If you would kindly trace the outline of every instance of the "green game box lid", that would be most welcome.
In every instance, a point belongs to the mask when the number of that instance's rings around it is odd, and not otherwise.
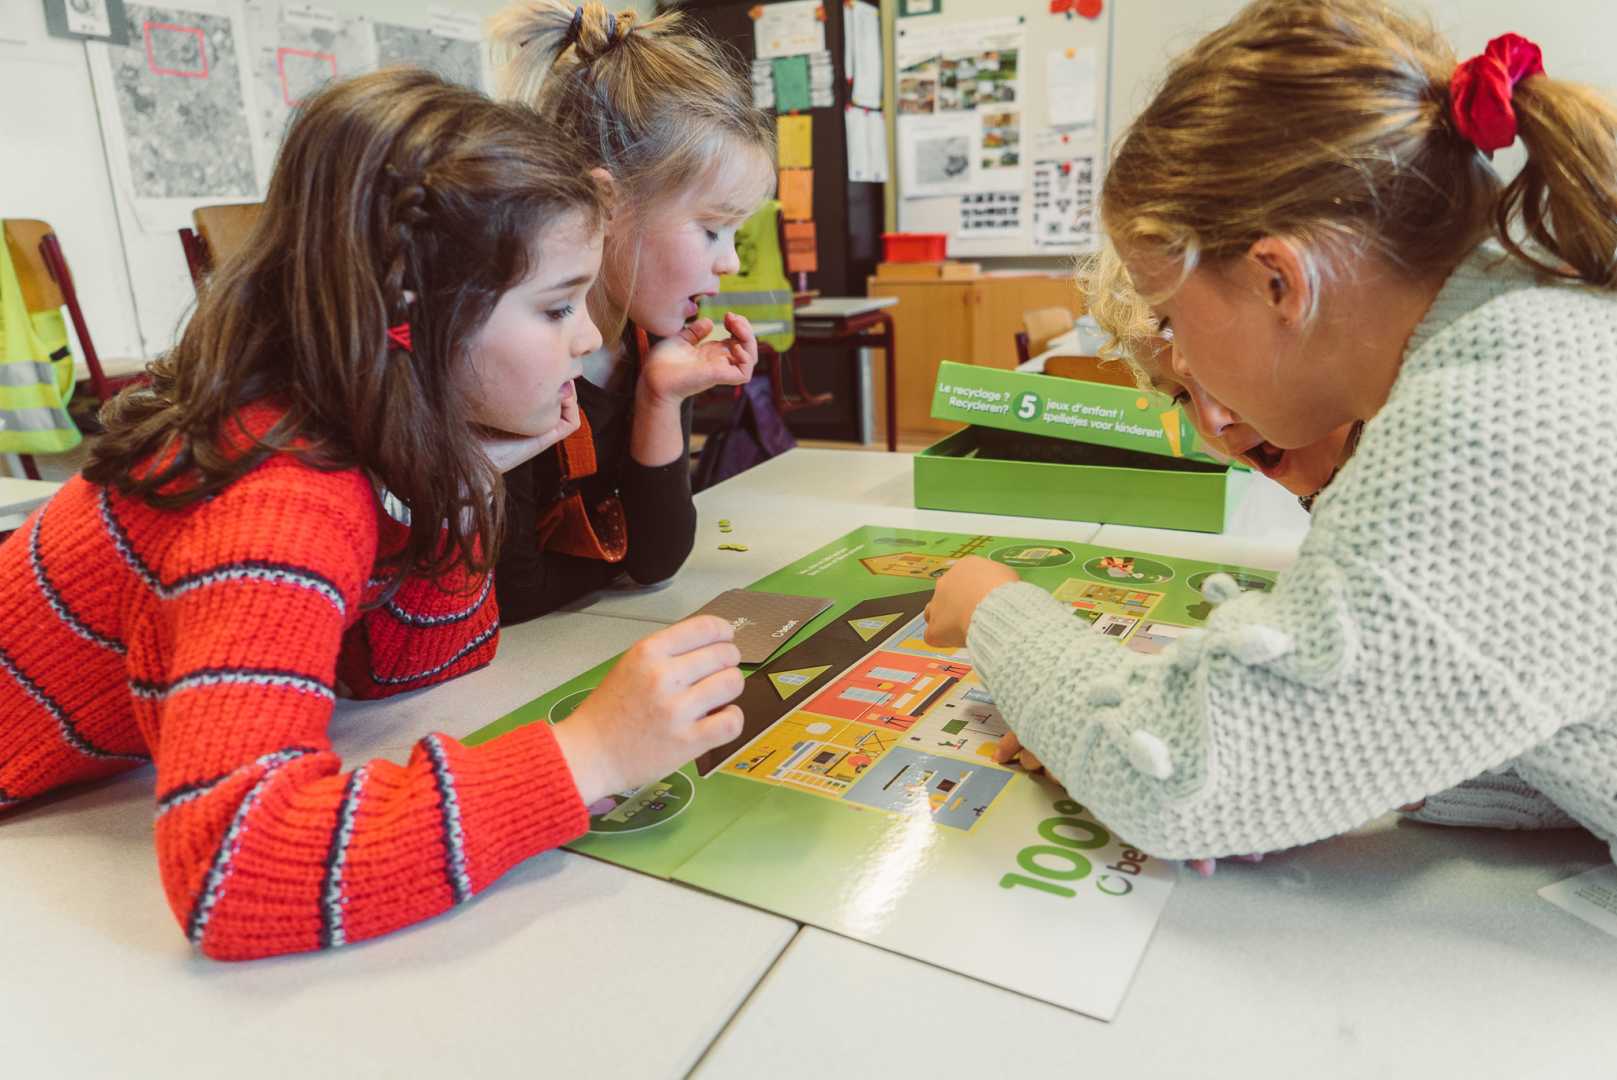
[[[945,361],[939,367],[931,414],[934,418],[1143,452],[1162,456],[1217,461],[1205,448],[1192,425],[1170,397],[1157,392],[1060,377]]]

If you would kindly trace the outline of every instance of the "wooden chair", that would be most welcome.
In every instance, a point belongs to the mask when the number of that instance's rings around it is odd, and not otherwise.
[[[124,386],[145,376],[136,374],[114,379],[106,376],[83,313],[70,270],[55,232],[47,222],[30,219],[6,219],[3,223],[3,233],[19,282],[25,305],[31,312],[66,308],[84,355],[90,389],[98,400],[104,402]],[[25,473],[30,479],[40,479],[33,455],[18,454]]]
[[[217,205],[197,208],[192,214],[195,229],[183,228],[178,230],[194,287],[198,287],[214,267],[243,247],[262,213],[263,203]]]
[[[1025,348],[1029,357],[1045,352],[1052,339],[1073,329],[1076,324],[1076,316],[1071,309],[1064,307],[1051,307],[1025,311],[1023,319],[1026,342],[1018,337],[1018,349]]]
[[[1133,373],[1122,360],[1106,360],[1093,356],[1056,355],[1046,359],[1043,374],[1053,376],[1114,385],[1134,389],[1138,385]]]

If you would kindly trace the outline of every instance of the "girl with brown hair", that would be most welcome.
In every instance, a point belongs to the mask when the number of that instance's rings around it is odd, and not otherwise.
[[[89,464],[0,549],[0,807],[151,761],[157,784],[156,850],[167,899],[190,941],[211,957],[237,959],[342,945],[420,921],[470,898],[519,861],[582,834],[590,802],[665,773],[739,731],[737,654],[722,619],[689,620],[645,639],[562,725],[533,724],[474,748],[437,733],[420,740],[406,766],[378,759],[344,773],[326,732],[337,692],[373,698],[431,685],[489,663],[499,634],[489,579],[500,536],[501,472],[560,440],[578,424],[570,380],[601,339],[583,304],[597,273],[607,198],[582,157],[527,109],[499,104],[420,71],[390,70],[336,84],[312,99],[287,135],[255,234],[210,280],[178,345],[152,367],[150,382],[113,400]]]
[[[1003,751],[1029,749],[1082,801],[1145,852],[1194,859],[1285,848],[1336,834],[1487,772],[1516,780],[1502,797],[1525,800],[1511,825],[1576,824],[1617,843],[1617,614],[1609,536],[1617,529],[1617,447],[1586,432],[1617,406],[1617,109],[1593,91],[1551,78],[1534,44],[1511,33],[1460,65],[1433,29],[1370,0],[1258,0],[1173,64],[1161,89],[1120,142],[1101,199],[1115,277],[1091,287],[1146,305],[1152,334],[1172,330],[1172,365],[1279,451],[1304,449],[1347,425],[1358,427],[1357,447],[1318,500],[1297,561],[1269,594],[1238,593],[1232,580],[1209,586],[1223,602],[1207,622],[1155,658],[1132,654],[1076,625],[1066,608],[994,564],[965,559],[940,581],[928,618],[931,641],[969,645],[1014,732]],[[1549,552],[1556,562],[1514,603],[1500,597],[1520,575],[1521,552]],[[1528,156],[1521,174],[1503,183],[1488,158],[1520,137]],[[1126,341],[1131,326],[1097,311]]]
[[[562,137],[583,143],[594,164],[609,172],[616,196],[605,240],[602,274],[589,299],[590,310],[606,332],[606,344],[587,358],[577,388],[588,434],[582,432],[508,476],[506,541],[495,578],[503,621],[530,619],[607,584],[624,572],[640,585],[669,578],[689,556],[695,533],[688,460],[692,396],[717,385],[740,385],[750,380],[759,355],[752,328],[739,313],[725,317],[730,340],[700,344],[714,327],[698,315],[699,302],[718,293],[720,276],[738,271],[735,232],[774,189],[774,132],[771,119],[752,105],[750,85],[722,46],[686,27],[679,12],[667,12],[641,25],[632,10],[614,14],[593,0],[576,7],[558,0],[523,0],[495,16],[491,24],[504,96],[532,104]]]

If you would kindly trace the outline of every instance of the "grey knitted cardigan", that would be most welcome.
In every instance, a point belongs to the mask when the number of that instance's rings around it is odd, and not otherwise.
[[[1365,425],[1358,450],[1319,500],[1298,558],[1271,593],[1237,594],[1233,581],[1215,578],[1209,623],[1155,656],[1139,655],[1096,633],[1047,593],[1024,582],[998,588],[976,609],[967,646],[1012,728],[1071,793],[1130,843],[1160,858],[1206,857],[1281,849],[1334,835],[1488,770],[1511,768],[1610,845],[1617,836],[1617,437],[1617,296],[1540,278],[1486,243],[1453,272],[1410,340],[1385,407]]]

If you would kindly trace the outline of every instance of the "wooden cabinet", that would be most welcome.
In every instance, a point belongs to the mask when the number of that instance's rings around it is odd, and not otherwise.
[[[938,365],[945,360],[1011,369],[1017,362],[1014,335],[1022,329],[1022,315],[1028,309],[1065,305],[1080,313],[1082,306],[1073,277],[1039,274],[981,276],[971,280],[895,281],[873,276],[867,280],[868,295],[896,297],[900,302],[892,310],[895,325],[898,422],[901,432],[946,432],[962,425],[931,419],[930,410]]]

